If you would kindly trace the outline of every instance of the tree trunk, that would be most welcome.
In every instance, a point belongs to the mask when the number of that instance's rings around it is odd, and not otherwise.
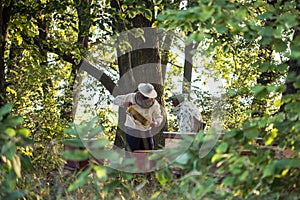
[[[167,65],[169,61],[169,53],[173,38],[167,34],[163,42],[162,41],[161,58],[161,62],[162,72],[163,82],[166,78],[166,73]],[[161,36],[160,40],[161,42],[163,38]]]
[[[156,149],[160,149],[164,147],[165,145],[165,141],[163,133],[163,131],[167,131],[168,129],[168,124],[166,123],[162,125],[164,126],[163,127],[161,131],[160,129],[160,132],[154,136],[154,148]],[[157,91],[158,97],[156,99],[161,106],[162,104],[162,108],[165,108],[164,90],[164,86],[162,84],[158,84],[152,83],[153,84],[156,91]],[[167,122],[167,114],[165,109],[163,109],[162,112],[163,117],[166,121],[165,122]],[[161,128],[160,126],[159,128]]]
[[[192,72],[192,68],[193,64],[192,65],[193,60],[193,56],[191,51],[193,50],[193,43],[188,43],[190,44],[186,44],[185,47],[184,51],[185,55],[184,68],[183,85],[182,92],[189,95],[191,91]]]
[[[65,101],[62,112],[62,116],[68,121],[72,121],[74,119],[79,101],[80,93],[80,88],[82,84],[83,78],[80,74],[79,69],[83,61],[83,60],[78,64],[73,64],[71,73],[68,82],[68,88],[65,89]],[[77,42],[78,46],[82,51],[80,52],[84,53],[88,48],[89,34],[91,23],[91,4],[92,0],[80,0],[78,4],[76,4],[76,8],[78,17],[78,35]]]
[[[286,76],[292,76],[296,77],[300,75],[299,59],[290,59],[287,63],[289,67],[288,71],[288,75]],[[296,93],[300,90],[296,88],[295,88],[293,84],[294,84],[294,81],[290,81],[286,80],[285,84],[286,88],[287,89],[283,92],[282,97],[293,94],[298,94]],[[299,34],[300,33],[299,30],[296,30],[293,38],[296,38]],[[283,104],[282,106],[281,104],[280,111],[285,113],[284,108],[286,104]]]
[[[162,106],[164,92],[162,70],[159,48],[159,40],[155,29],[151,30],[144,31],[144,37],[146,41],[140,38],[136,38],[129,34],[127,35],[128,41],[133,48],[131,52],[124,53],[119,49],[117,52],[120,75],[120,82],[118,83],[118,87],[123,86],[124,90],[118,90],[115,95],[125,94],[131,91],[132,92],[136,90],[139,83],[144,82],[148,82],[152,83],[157,91],[158,95],[157,99]],[[148,19],[141,15],[139,15],[129,20],[131,24],[126,24],[122,21],[117,19],[113,21],[114,32],[123,33],[131,29],[151,27],[154,21]],[[124,148],[125,135],[122,129],[118,127],[114,144],[120,148]],[[158,148],[164,146],[163,132],[162,131],[154,137],[155,147]],[[121,13],[121,9],[123,1],[111,1],[111,6]],[[119,117],[118,124],[124,124],[125,114],[124,109],[120,108],[119,111]],[[151,1],[145,1],[146,5],[150,8],[152,3]],[[125,74],[125,84],[122,80]]]
[[[157,38],[155,32],[151,32],[152,36],[145,35],[147,45],[152,46],[156,48],[143,48],[134,50],[126,54],[119,56],[118,63],[121,72],[123,72],[120,76],[121,79],[118,85],[124,87],[121,87],[123,90],[118,91],[116,95],[124,94],[136,91],[138,84],[142,82],[148,82],[153,84],[158,94],[157,100],[162,106],[164,92],[161,62],[160,55]],[[122,129],[118,128],[114,144],[120,148],[124,148],[125,135]],[[164,146],[164,140],[162,132],[156,135],[154,139],[155,145],[156,148]],[[124,118],[125,113],[124,109],[120,108],[119,113],[119,117],[118,124],[124,124]],[[134,39],[132,38],[129,40],[131,45],[138,47],[144,43],[139,39]],[[126,76],[125,80],[121,80],[123,76]],[[127,68],[127,71],[123,68]],[[152,30],[155,31],[155,29]]]
[[[39,32],[39,36],[38,34],[39,41],[45,41],[48,39],[49,23],[48,18],[49,20],[49,16],[43,15],[41,11],[40,11],[38,16],[37,19],[37,24]],[[43,92],[44,104],[48,104],[48,97],[52,98],[54,100],[51,94],[49,94],[49,89],[51,88],[52,90],[53,86],[52,81],[50,77],[49,75],[49,77],[44,84],[43,82],[42,88]],[[47,60],[48,58],[48,51],[45,49],[41,47],[40,50],[41,68],[48,68]],[[37,2],[40,4],[41,4],[40,0]]]
[[[10,1],[10,3],[8,6],[2,5],[4,4],[3,0],[0,0],[0,47],[0,107],[4,105],[6,102],[6,84],[5,65],[5,59],[4,55],[6,47],[6,43],[8,31],[10,20],[12,14],[12,10],[14,1]]]

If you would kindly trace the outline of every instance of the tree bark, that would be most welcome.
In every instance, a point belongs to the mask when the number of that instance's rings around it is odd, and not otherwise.
[[[126,53],[122,53],[120,49],[117,53],[118,59],[118,64],[120,72],[120,80],[126,74],[126,83],[119,82],[118,86],[127,84],[123,91],[118,91],[116,95],[129,93],[130,89],[132,92],[136,90],[138,84],[142,82],[149,82],[154,84],[158,94],[157,100],[161,103],[163,102],[162,98],[164,93],[161,61],[159,49],[159,41],[158,36],[154,28],[152,33],[151,30],[144,32],[144,37],[146,41],[144,41],[140,38],[135,38],[129,34],[127,35],[128,41],[135,48],[131,51]],[[133,18],[128,20],[128,25],[126,22],[116,19],[113,21],[113,25],[114,31],[118,33],[122,33],[135,28],[142,28],[151,27],[154,20],[149,20],[142,15],[138,15]],[[125,134],[122,129],[118,128],[117,131],[114,144],[120,148],[124,148]],[[156,135],[155,140],[155,144],[156,148],[164,146],[164,141],[162,131]],[[112,0],[111,5],[116,11],[121,13],[122,11],[121,7],[123,2],[121,1]],[[118,124],[123,124],[125,119],[124,115],[125,115],[124,109],[120,108],[119,111],[119,117]],[[145,1],[146,6],[149,8],[151,7],[152,3],[151,1]],[[149,68],[143,66],[150,64]],[[148,70],[150,68],[156,70]]]
[[[296,77],[300,75],[299,59],[290,59],[287,63],[289,67],[287,76],[292,76]],[[294,81],[290,81],[286,80],[285,82],[286,90],[283,92],[282,97],[284,97],[288,95],[297,94],[297,92],[300,90],[296,88],[295,88],[293,84],[294,84]],[[299,30],[295,30],[294,37],[292,38],[296,38],[300,33],[300,31]],[[280,112],[285,112],[284,108],[286,104],[282,104],[280,108]]]
[[[0,32],[1,30],[0,37],[0,107],[4,105],[6,102],[6,84],[5,65],[5,59],[4,55],[6,48],[6,43],[8,32],[10,20],[11,18],[14,1],[12,0],[11,0],[9,5],[8,6],[4,5],[4,4],[3,0],[0,0]]]
[[[172,42],[173,38],[167,34],[166,35],[166,36],[164,40],[161,45],[162,46],[161,53],[161,62],[162,72],[163,82],[166,78],[166,73],[167,65],[169,61],[169,55],[170,49]],[[160,40],[161,42],[163,38],[161,36]]]
[[[190,94],[191,88],[192,75],[192,71],[193,63],[192,65],[193,60],[193,56],[191,51],[193,50],[193,43],[190,43],[185,45],[184,54],[185,52],[184,70],[183,81],[183,85],[182,92],[185,94]]]
[[[39,41],[45,41],[48,39],[49,25],[49,16],[46,15],[42,16],[43,15],[41,11],[40,11],[37,18],[37,24],[39,32],[39,33],[38,37]],[[47,97],[49,97],[49,89],[53,87],[52,81],[50,76],[42,86],[44,102],[45,103],[47,104]],[[41,61],[41,66],[42,68],[46,68],[48,67],[47,63],[48,55],[48,51],[42,47],[40,49],[40,53],[41,57],[40,58],[42,62]],[[40,0],[38,0],[38,2],[40,5],[42,4]]]
[[[65,103],[62,112],[63,112],[62,116],[68,121],[74,120],[79,101],[80,93],[80,89],[82,84],[83,78],[80,74],[79,69],[83,60],[78,64],[74,63],[72,66],[72,70],[69,79],[69,85],[65,94]],[[91,25],[92,20],[91,19],[91,0],[80,0],[78,4],[75,6],[77,11],[78,19],[78,32],[77,43],[78,47],[83,51],[80,52],[84,53],[88,49],[89,33]]]

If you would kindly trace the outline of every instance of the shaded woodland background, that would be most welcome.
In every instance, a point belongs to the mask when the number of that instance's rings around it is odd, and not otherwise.
[[[279,199],[284,198],[295,199],[299,196],[300,162],[299,156],[300,108],[299,90],[300,86],[300,54],[299,15],[300,3],[296,1],[224,1],[169,1],[109,0],[97,1],[91,0],[57,1],[25,0],[27,1],[0,0],[0,135],[1,154],[0,167],[0,199],[23,199],[92,199],[158,199],[204,199]],[[201,80],[202,74],[192,81],[192,76],[196,69],[192,61],[196,52],[211,59],[204,67],[222,78],[225,84],[226,94],[222,98],[227,99],[222,107],[225,111],[224,122],[224,137],[206,157],[199,158],[199,149],[204,139],[198,138],[180,160],[174,163],[184,171],[184,177],[177,179],[173,175],[171,166],[152,174],[152,180],[132,174],[127,174],[96,165],[81,173],[66,177],[60,169],[64,163],[62,155],[64,139],[67,135],[70,122],[74,121],[74,110],[77,105],[73,98],[74,90],[81,85],[79,70],[88,60],[94,68],[98,64],[103,73],[96,86],[101,95],[98,102],[108,105],[120,78],[129,71],[144,64],[154,63],[157,69],[151,73],[161,78],[161,84],[155,85],[159,95],[158,100],[164,106],[170,87],[165,79],[168,65],[183,81],[183,92],[188,93],[191,89],[197,94],[198,102],[208,123],[212,109],[211,102],[213,98],[199,87],[193,86],[193,81]],[[125,48],[135,45],[151,44],[152,48],[143,48],[122,54],[123,47],[105,43],[113,36],[131,29],[153,27],[168,31],[174,31],[182,36],[185,63],[176,64],[176,57],[169,48],[174,40],[167,37],[160,37],[155,33],[145,36],[143,31],[129,38]],[[110,109],[96,105],[97,114],[100,118],[108,139],[114,141],[115,145],[122,147],[122,131],[109,121]],[[112,60],[110,56],[105,54],[107,46],[113,48],[117,53],[117,59]],[[98,52],[101,58],[97,60],[100,64],[87,59],[91,52]],[[134,75],[128,84],[133,86],[142,81],[140,77]],[[262,138],[264,148],[259,148],[255,142],[258,137]],[[163,145],[162,133],[156,139],[158,143]],[[240,155],[244,151],[251,152],[251,156]],[[168,124],[170,129],[175,127],[175,121]],[[276,151],[271,147],[276,143]]]

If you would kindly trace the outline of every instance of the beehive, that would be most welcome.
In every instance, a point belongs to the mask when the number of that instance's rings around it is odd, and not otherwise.
[[[131,105],[129,108],[128,106],[127,113],[128,113],[136,120],[140,122],[143,126],[148,126],[150,125],[150,121],[139,112],[133,107]]]

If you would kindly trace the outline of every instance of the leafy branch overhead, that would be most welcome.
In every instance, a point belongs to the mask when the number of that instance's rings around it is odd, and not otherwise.
[[[300,79],[300,6],[299,1],[239,0],[198,1],[126,0],[29,0],[23,1],[7,0],[0,3],[0,199],[62,199],[67,198],[96,199],[299,199],[300,108],[299,97]],[[157,99],[164,109],[168,124],[155,137],[156,149],[163,147],[165,143],[162,131],[177,131],[176,116],[169,115],[170,107],[166,100],[175,89],[187,93],[192,91],[209,129],[215,121],[211,116],[217,109],[224,110],[224,115],[218,119],[224,122],[222,137],[205,157],[199,149],[207,149],[205,138],[200,133],[192,144],[176,161],[164,169],[145,177],[116,171],[99,165],[79,138],[79,133],[91,138],[100,133],[104,135],[93,144],[95,149],[108,148],[111,143],[121,148],[125,145],[124,131],[120,129],[125,111],[121,109],[117,111],[111,107],[113,95],[127,93],[140,82],[151,80],[156,76],[159,84],[154,85],[158,95]],[[82,173],[68,176],[61,172],[67,158],[80,162],[88,160],[90,166]],[[218,88],[216,80],[220,81],[225,93],[212,95],[211,90]],[[63,151],[65,144],[83,150]],[[161,35],[153,29],[147,32],[145,27],[157,28],[168,34]],[[99,115],[97,127],[95,119],[90,119]],[[170,155],[180,149],[170,149]],[[117,160],[117,155],[111,154],[111,159]],[[161,163],[170,164],[163,158]],[[107,156],[98,152],[100,158]],[[143,48],[146,44],[152,48]],[[219,98],[221,103],[215,103]]]

